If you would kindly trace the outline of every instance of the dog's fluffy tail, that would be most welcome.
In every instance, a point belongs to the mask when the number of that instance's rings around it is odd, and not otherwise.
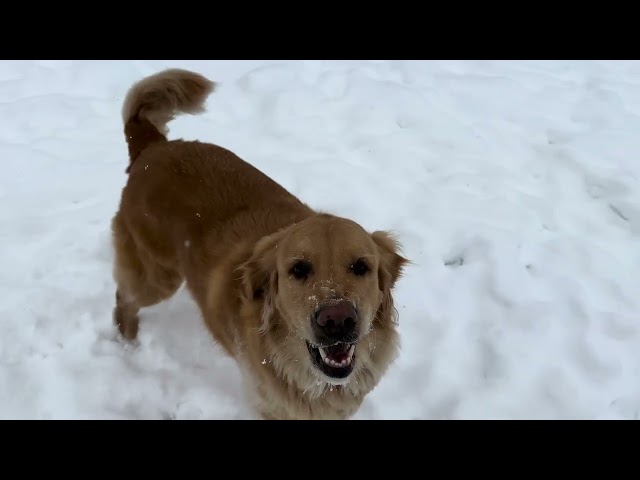
[[[130,160],[127,172],[143,150],[153,143],[167,141],[166,135],[168,131],[167,124],[180,113],[196,114],[204,111],[204,104],[208,96],[215,89],[216,84],[201,75],[190,71],[179,69],[168,69],[145,78],[133,85],[127,95],[123,104],[122,113],[125,134],[128,146]]]

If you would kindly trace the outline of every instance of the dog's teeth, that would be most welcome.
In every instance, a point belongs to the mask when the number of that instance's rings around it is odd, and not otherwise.
[[[336,368],[343,368],[348,366],[352,363],[355,345],[351,345],[347,353],[347,357],[340,361],[336,361],[330,358],[325,350],[321,347],[317,347],[320,353],[321,358],[326,365]]]

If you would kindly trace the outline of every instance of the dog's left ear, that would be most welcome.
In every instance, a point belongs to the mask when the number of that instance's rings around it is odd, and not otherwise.
[[[371,234],[372,239],[376,244],[378,249],[380,262],[378,271],[379,287],[383,295],[379,318],[382,320],[391,319],[393,320],[395,316],[393,304],[392,290],[398,280],[402,275],[405,266],[411,262],[399,254],[400,248],[400,244],[389,232],[383,231],[376,231]]]
[[[395,284],[402,274],[404,268],[410,261],[399,254],[400,248],[400,244],[389,232],[383,231],[376,231],[371,235],[378,248],[380,255],[380,261],[379,278],[380,288],[383,292],[386,290],[392,290]]]
[[[264,237],[257,242],[249,259],[239,267],[242,286],[241,295],[244,302],[262,302],[261,323],[260,331],[264,332],[268,329],[270,319],[274,311],[274,296],[277,292],[278,275],[277,270],[277,250],[278,244],[283,235],[279,232],[272,235]]]

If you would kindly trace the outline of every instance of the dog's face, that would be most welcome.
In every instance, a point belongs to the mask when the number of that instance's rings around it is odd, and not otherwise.
[[[395,350],[395,342],[391,291],[407,261],[397,253],[397,245],[386,232],[369,233],[352,221],[329,215],[317,215],[262,240],[257,244],[252,257],[244,266],[245,293],[250,301],[261,302],[262,332],[269,337],[273,359],[281,373],[300,377],[297,382],[324,380],[328,384],[343,384],[364,368],[370,376],[384,370]],[[311,371],[313,378],[306,378]]]

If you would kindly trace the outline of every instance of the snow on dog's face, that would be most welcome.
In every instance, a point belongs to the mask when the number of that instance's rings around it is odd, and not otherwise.
[[[323,214],[314,216],[258,242],[250,259],[243,267],[243,278],[247,300],[261,303],[261,332],[265,335],[272,363],[280,374],[306,389],[319,390],[312,385],[345,384],[355,377],[360,385],[353,388],[367,389],[377,382],[396,352],[397,340],[394,324],[392,289],[407,261],[397,253],[397,243],[385,232],[368,233],[353,221]]]

